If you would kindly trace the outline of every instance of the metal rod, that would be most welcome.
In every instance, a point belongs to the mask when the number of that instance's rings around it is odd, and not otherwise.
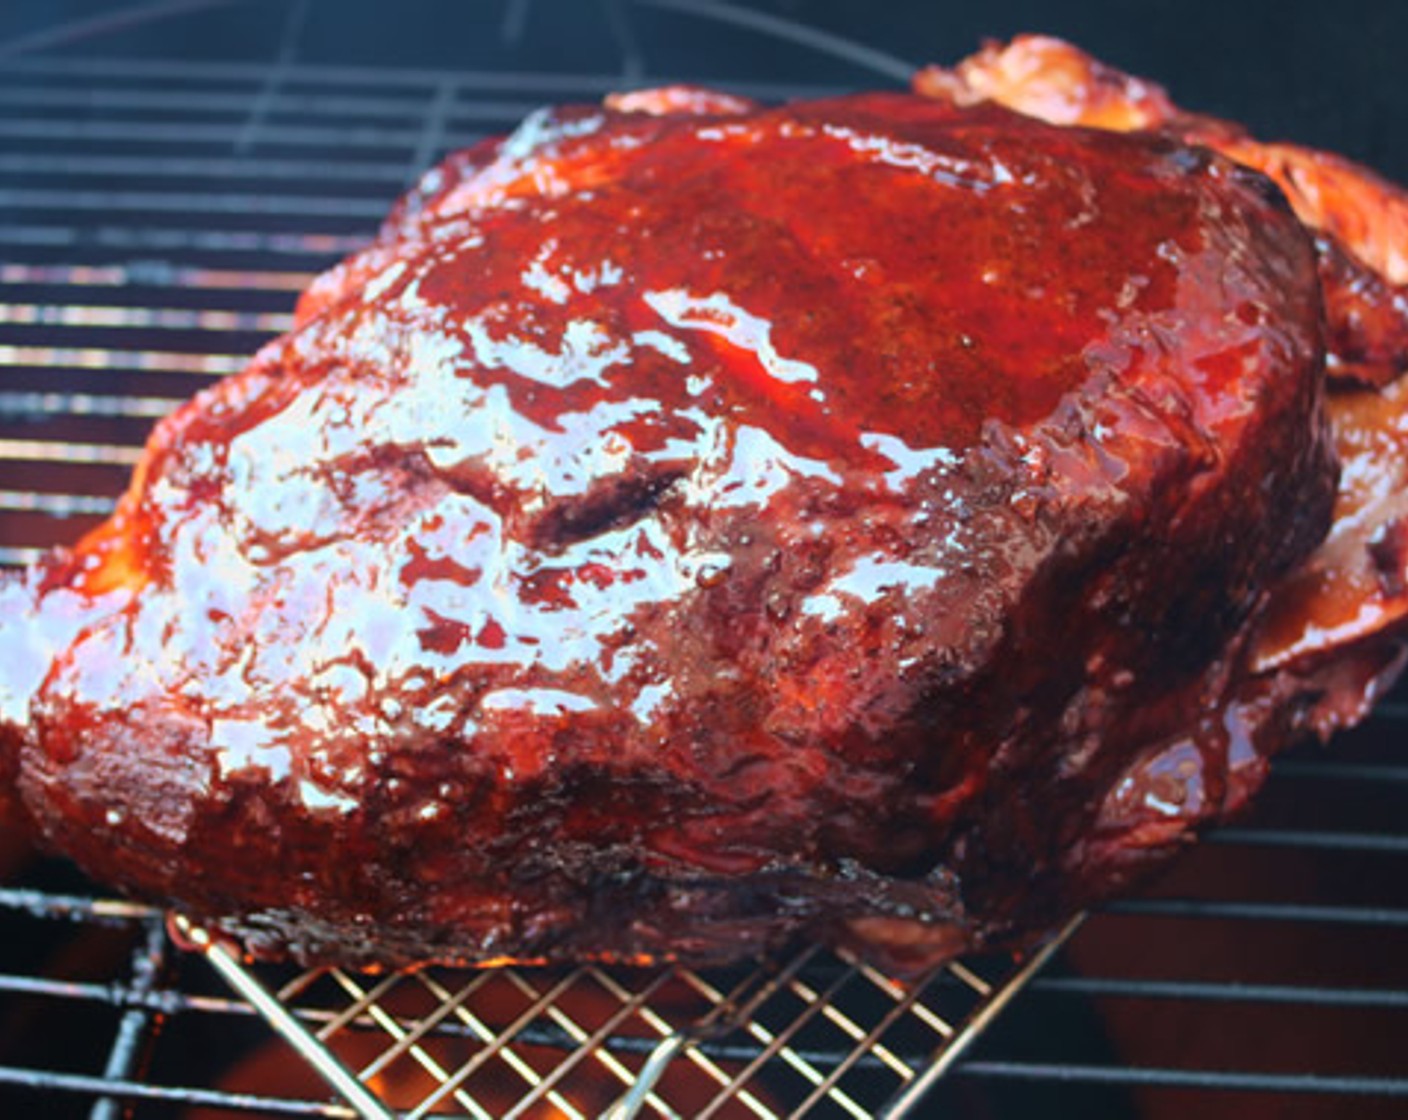
[[[1321,832],[1305,829],[1223,828],[1208,834],[1207,841],[1219,844],[1270,847],[1290,847],[1314,850],[1408,854],[1408,835],[1396,835],[1376,833],[1351,833]]]
[[[100,121],[74,120],[0,119],[0,136],[16,139],[121,141],[164,142],[186,145],[201,143],[231,145],[241,136],[241,125],[207,121],[191,122],[106,120]],[[348,148],[366,149],[413,148],[419,130],[407,127],[364,126],[353,129],[341,129],[328,126],[272,125],[264,142],[288,146],[316,146],[344,150]],[[485,119],[504,122],[504,115],[495,114]]]
[[[247,111],[256,95],[248,91],[224,91],[182,90],[176,93],[167,88],[135,88],[115,84],[100,87],[95,81],[82,87],[41,85],[15,86],[0,85],[0,109],[31,108],[89,110],[98,104],[107,110],[156,111],[177,116],[189,114],[219,115]],[[415,93],[379,97],[344,93],[301,93],[291,90],[281,90],[276,101],[280,112],[311,116],[345,117],[354,115],[368,118],[417,120],[421,112],[421,97]],[[537,108],[539,103],[528,99],[497,104],[515,107],[521,116]]]
[[[0,368],[20,366],[59,366],[77,369],[189,374],[207,377],[221,376],[243,369],[249,358],[243,355],[206,354],[149,349],[132,351],[106,347],[66,347],[60,348],[0,345]]]
[[[56,304],[45,303],[12,302],[0,305],[0,325],[53,328],[84,329],[111,328],[180,331],[259,333],[272,333],[286,330],[292,325],[292,316],[286,311],[275,312],[194,308],[169,308],[153,306],[122,306],[73,303]]]
[[[907,84],[918,68],[914,63],[814,27],[720,0],[634,0],[638,5],[701,17],[751,30],[837,58],[878,75]]]
[[[1282,921],[1375,926],[1408,926],[1408,909],[1267,902],[1252,902],[1192,899],[1126,899],[1108,903],[1102,909],[1103,913],[1171,917]]]
[[[70,44],[106,34],[129,30],[144,23],[161,20],[183,13],[202,11],[229,5],[237,0],[156,0],[150,3],[128,5],[93,15],[39,28],[0,43],[0,58],[5,58],[7,68],[19,55]]]
[[[706,982],[692,970],[680,969],[678,975],[693,987],[707,996],[715,1004],[706,1015],[685,1027],[663,1032],[663,1037],[630,1088],[608,1111],[609,1120],[634,1120],[650,1097],[664,1072],[683,1053],[702,1065],[705,1059],[693,1043],[727,1032],[740,1025],[768,1045],[773,1037],[750,1018],[755,1010],[778,989],[792,978],[818,950],[814,945],[797,954],[779,972],[761,965],[749,973],[726,995]],[[714,1074],[722,1087],[733,1092],[742,1103],[758,1116],[771,1115],[757,1099],[708,1062],[701,1067]]]
[[[1254,1002],[1321,1007],[1408,1009],[1408,989],[1341,988],[1299,985],[1250,984],[1237,982],[1215,982],[1084,977],[1039,977],[1029,985],[1032,992],[1135,999],[1192,999],[1209,1001]]]
[[[129,1080],[136,1068],[142,1047],[149,1037],[156,1016],[147,1008],[131,1007],[122,1015],[103,1074],[104,1080]],[[155,987],[164,969],[170,944],[161,919],[154,918],[149,921],[145,936],[133,952],[131,963],[133,979],[131,990],[138,997],[149,995]],[[121,1115],[119,1101],[109,1095],[96,1101],[90,1113],[90,1120],[118,1120]]]
[[[118,176],[146,178],[208,178],[226,181],[236,178],[321,182],[329,175],[329,162],[280,158],[237,159],[228,157],[170,156],[143,157],[84,153],[32,153],[0,152],[0,172],[12,175],[93,176],[108,180]],[[401,184],[404,176],[395,161],[339,161],[334,164],[339,185],[357,182]]]
[[[148,260],[110,264],[0,263],[0,284],[34,287],[121,289],[129,298],[133,289],[152,288],[166,289],[163,298],[169,301],[214,293],[265,296],[280,309],[287,309],[291,293],[301,292],[318,275],[313,272],[285,269],[228,269],[183,265],[167,261]]]
[[[71,494],[47,494],[25,491],[0,491],[0,512],[34,512],[57,518],[64,518],[72,516],[105,516],[111,513],[116,505],[115,499]]]
[[[985,1060],[962,1063],[952,1071],[958,1076],[1177,1088],[1232,1090],[1302,1094],[1408,1097],[1408,1078],[1347,1075],[1339,1076],[1266,1072],[1095,1065],[1080,1063],[1053,1063]]]
[[[611,73],[559,73],[528,70],[506,71],[330,65],[303,61],[290,68],[290,79],[302,84],[345,84],[360,92],[372,87],[428,87],[446,78],[457,82],[465,91],[495,91],[522,94],[525,89],[550,95],[608,93],[620,88],[620,75]],[[48,57],[13,59],[6,62],[6,74],[74,75],[89,80],[106,77],[180,79],[203,85],[231,80],[261,81],[267,68],[263,63],[222,62],[202,59],[199,64],[165,59],[130,60],[107,57]],[[835,83],[805,83],[729,79],[709,83],[719,88],[769,99],[825,96],[841,91]]]
[[[1024,963],[990,999],[979,1006],[953,1038],[946,1041],[931,1061],[914,1080],[903,1086],[878,1114],[881,1120],[897,1120],[905,1115],[959,1060],[979,1036],[1070,938],[1084,921],[1085,915],[1079,914],[1069,922]]]
[[[68,918],[88,921],[125,923],[144,920],[163,913],[158,907],[130,901],[48,893],[34,889],[0,888],[0,908],[23,911],[36,918]]]
[[[97,249],[108,249],[171,252],[191,250],[214,253],[260,253],[318,259],[323,267],[334,259],[364,246],[367,240],[365,236],[337,234],[283,233],[249,230],[188,229],[170,228],[161,229],[111,225],[83,226],[55,224],[22,223],[0,225],[0,247],[11,248],[18,245],[35,245],[53,247],[81,247],[87,252]]]
[[[1319,780],[1364,781],[1379,784],[1408,784],[1408,766],[1380,764],[1367,764],[1324,760],[1287,760],[1274,763],[1272,777],[1282,777]]]
[[[141,457],[141,448],[137,446],[87,443],[61,440],[21,440],[0,438],[0,461],[52,462],[130,466],[135,465]]]
[[[264,1115],[314,1116],[345,1120],[356,1120],[357,1114],[349,1108],[324,1102],[301,1101],[250,1094],[231,1093],[192,1087],[166,1086],[128,1080],[110,1080],[101,1077],[53,1071],[0,1066],[0,1085],[10,1085],[42,1092],[66,1092],[93,1095],[114,1095],[124,1099],[175,1102],[193,1105],[253,1112]]]
[[[173,921],[183,936],[202,951],[206,959],[236,992],[251,1003],[269,1023],[351,1107],[361,1120],[394,1120],[393,1116],[353,1074],[310,1034],[304,1025],[282,1004],[227,950],[213,939],[206,930],[196,926],[183,916],[175,915]]]
[[[167,215],[174,211],[250,215],[284,215],[308,218],[349,217],[375,222],[384,216],[393,199],[391,193],[382,198],[328,195],[279,194],[269,191],[232,192],[220,191],[114,190],[108,191],[45,187],[0,189],[0,205],[14,210],[117,211],[125,210],[152,211]]]

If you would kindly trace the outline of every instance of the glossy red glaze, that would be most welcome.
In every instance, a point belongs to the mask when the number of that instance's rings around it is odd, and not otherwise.
[[[1333,472],[1322,436],[1320,296],[1311,241],[1264,178],[1173,140],[1055,128],[1004,112],[887,93],[764,110],[724,97],[670,90],[532,118],[515,136],[454,157],[399,206],[378,242],[314,283],[293,332],[160,427],[118,518],[5,593],[0,639],[27,642],[26,665],[0,669],[0,717],[28,811],[49,838],[112,883],[184,904],[263,950],[350,961],[586,955],[736,956],[804,927],[857,937],[895,961],[921,961],[1030,925],[1098,890],[1106,862],[1070,872],[1072,846],[1107,802],[1106,832],[1143,827],[1117,787],[1131,757],[1187,727],[1185,703],[1219,668],[1270,583],[1324,534]]]

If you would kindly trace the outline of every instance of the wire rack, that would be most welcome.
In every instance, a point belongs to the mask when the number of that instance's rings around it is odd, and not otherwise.
[[[1152,895],[1119,904],[1027,958],[963,962],[904,986],[854,960],[812,947],[740,970],[433,970],[388,978],[243,966],[217,943],[196,954],[175,948],[164,914],[101,896],[60,866],[26,864],[0,893],[0,1102],[7,1114],[212,1117],[232,1113],[302,1116],[899,1115],[915,1107],[987,1114],[1183,1115],[1193,1101],[1206,1120],[1294,1103],[1295,1115],[1395,1116],[1408,1104],[1408,1065],[1396,1040],[1408,1035],[1408,770],[1395,760],[1408,720],[1401,702],[1353,739],[1341,760],[1301,755],[1280,766],[1254,823],[1221,832]],[[678,37],[718,24],[828,60],[806,83],[731,73],[713,84],[772,100],[895,79],[908,65],[856,43],[741,5],[640,0],[599,6],[606,64],[399,69],[303,62],[297,45],[319,4],[248,4],[276,15],[272,63],[28,54],[27,49],[80,42],[92,25],[61,25],[0,46],[0,521],[0,564],[26,563],[53,542],[73,539],[111,510],[151,423],[286,327],[293,297],[321,269],[363,242],[394,196],[445,151],[509,128],[535,106],[662,79],[648,20]],[[547,4],[512,0],[491,8],[484,37],[510,58],[523,58]],[[1270,1050],[1186,1045],[1230,1033],[1275,1040]],[[191,3],[128,8],[124,27],[161,9],[220,7]],[[277,1034],[306,1060],[280,1064],[268,1043]],[[1025,982],[1028,991],[994,1028],[990,1024]]]
[[[437,968],[376,978],[331,968],[305,971],[242,965],[236,956],[179,920],[181,943],[194,945],[233,990],[234,997],[208,993],[174,949],[163,913],[132,902],[14,889],[0,893],[10,923],[78,922],[109,928],[116,941],[131,944],[127,979],[99,984],[49,977],[0,975],[0,991],[28,999],[113,1008],[120,1014],[101,1073],[0,1067],[0,1084],[115,1101],[172,1103],[296,1116],[628,1117],[633,1116],[902,1116],[1055,949],[1060,936],[1020,963],[1007,958],[950,965],[904,985],[859,961],[810,946],[774,960],[733,969],[617,968],[449,970]],[[303,1096],[234,1091],[140,1078],[162,1026],[196,1018],[237,1019],[262,1016],[333,1089],[337,1104],[303,1077]]]

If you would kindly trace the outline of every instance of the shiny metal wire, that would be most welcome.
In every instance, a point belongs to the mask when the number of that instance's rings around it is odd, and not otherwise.
[[[774,1120],[824,1115],[903,1118],[1077,928],[1078,918],[1024,959],[995,959],[974,967],[957,961],[907,983],[893,979],[848,954],[804,945],[785,957],[730,970],[605,968],[594,964],[566,970],[514,968],[475,972],[433,969],[376,979],[332,969],[303,972],[277,990],[209,933],[177,916],[176,929],[363,1120],[453,1115],[481,1118],[555,1114],[573,1120],[735,1116]],[[521,997],[505,1005],[508,989]]]

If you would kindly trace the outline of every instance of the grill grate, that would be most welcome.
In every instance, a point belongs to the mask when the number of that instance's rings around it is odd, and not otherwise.
[[[116,939],[133,943],[126,982],[96,983],[34,975],[0,974],[0,991],[13,998],[116,1008],[121,1014],[101,1074],[0,1067],[0,1084],[133,1101],[170,1101],[291,1115],[428,1116],[597,1116],[619,1103],[618,1116],[842,1116],[903,1115],[1069,934],[1068,930],[1023,962],[1000,958],[952,964],[902,985],[850,956],[807,946],[776,960],[733,969],[617,968],[454,970],[440,968],[378,978],[332,969],[249,968],[199,930],[175,918],[183,942],[197,946],[239,997],[213,997],[191,982],[189,963],[175,960],[162,912],[136,903],[11,888],[0,892],[0,907],[11,924],[76,921],[114,929]],[[132,1078],[159,1022],[186,1023],[191,1017],[235,1018],[260,1014],[331,1082],[346,1106],[308,1098],[225,1092]]]
[[[850,960],[814,948],[745,970],[432,971],[382,980],[344,973],[242,968],[216,945],[203,956],[174,949],[162,914],[134,903],[98,898],[61,866],[31,864],[0,895],[0,1099],[56,1116],[356,1116],[309,1067],[272,1064],[268,1016],[305,1056],[333,1055],[332,1077],[360,1074],[385,1107],[429,1115],[596,1115],[616,1104],[639,1104],[642,1115],[784,1116],[815,1099],[815,1115],[862,1116],[912,1105],[996,1114],[1184,1115],[1195,1098],[1205,1120],[1242,1114],[1251,1093],[1271,1112],[1294,1097],[1297,1116],[1399,1114],[1408,1095],[1404,1061],[1392,1042],[1408,1024],[1407,768],[1391,761],[1408,722],[1408,703],[1396,703],[1331,761],[1305,753],[1282,762],[1253,821],[1217,834],[1151,896],[1122,903],[1088,921],[969,1056],[962,1049],[1058,946],[1029,961],[967,961],[906,989]],[[285,327],[294,295],[320,270],[362,242],[394,196],[445,151],[510,127],[532,107],[648,81],[661,47],[638,20],[649,15],[678,36],[699,30],[701,11],[753,33],[797,38],[785,21],[737,5],[644,0],[602,4],[609,66],[444,70],[309,64],[291,46],[319,4],[294,4],[273,64],[8,55],[0,90],[0,564],[26,563],[53,542],[72,539],[109,512],[151,423],[209,381],[239,368],[261,341]],[[712,84],[772,100],[896,78],[905,64],[814,34],[799,47],[831,56],[819,83],[734,78]],[[545,1],[509,0],[491,15],[486,36],[510,55],[543,34]],[[1225,1024],[1276,1040],[1281,1048],[1186,1047],[1177,1034],[1228,1037]]]

